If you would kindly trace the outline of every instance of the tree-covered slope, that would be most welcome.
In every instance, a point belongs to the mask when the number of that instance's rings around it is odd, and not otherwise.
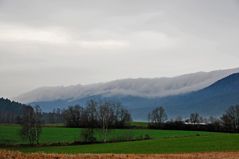
[[[16,122],[16,118],[21,115],[22,111],[22,110],[26,105],[13,101],[12,101],[8,99],[0,98],[0,123],[12,123]]]

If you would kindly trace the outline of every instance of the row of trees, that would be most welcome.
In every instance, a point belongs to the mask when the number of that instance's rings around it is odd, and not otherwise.
[[[14,112],[4,111],[0,111],[0,123],[16,123],[19,116]]]
[[[104,142],[106,142],[109,127],[110,128],[122,128],[127,127],[131,120],[131,116],[127,109],[124,108],[120,103],[116,103],[108,101],[101,102],[97,102],[91,99],[84,107],[76,105],[77,106],[71,106],[64,110],[56,109],[58,110],[48,113],[42,113],[39,105],[33,108],[29,106],[24,107],[22,116],[18,118],[18,122],[22,127],[20,133],[23,139],[28,140],[31,145],[35,144],[39,144],[39,137],[40,137],[43,120],[50,119],[55,122],[55,121],[59,121],[64,120],[66,127],[77,127],[86,128],[80,136],[83,137],[85,142],[92,142],[96,139],[93,137],[94,129],[97,128],[101,128],[104,135]]]
[[[126,109],[119,103],[112,102],[108,101],[98,102],[91,100],[84,106],[70,106],[66,109],[61,110],[56,108],[53,112],[47,113],[42,113],[39,105],[33,108],[29,106],[24,106],[22,111],[22,115],[17,117],[17,122],[22,125],[21,134],[23,138],[28,140],[30,144],[39,144],[39,137],[41,133],[41,129],[43,121],[50,121],[53,123],[62,123],[64,122],[67,127],[76,127],[87,128],[83,135],[87,139],[92,140],[92,135],[95,128],[100,128],[104,134],[104,140],[106,143],[106,138],[109,128],[123,128],[128,127],[131,120],[131,116],[127,109]],[[169,121],[165,109],[162,107],[155,108],[148,116],[149,121],[148,128],[170,129],[191,130],[221,131],[239,132],[239,105],[235,105],[228,108],[224,114],[219,118],[211,117],[207,119],[202,117],[197,113],[192,113],[189,118],[184,120],[180,117]]]
[[[232,106],[225,112],[221,118],[221,120],[222,120],[225,127],[227,129],[231,130],[235,132],[239,132],[239,105],[235,105],[237,106]]]
[[[114,128],[123,128],[128,126],[129,122],[130,120],[131,122],[131,116],[127,109],[126,109],[119,103],[114,102],[110,101],[97,102],[93,100],[90,100],[86,105],[82,106],[78,105],[72,106],[70,106],[65,109],[58,109],[60,108],[55,109],[54,108],[52,112],[42,112],[41,117],[43,125],[45,123],[53,124],[56,123],[63,123],[68,127],[83,127],[81,128],[90,127],[97,128],[102,127],[102,124],[107,127]]]
[[[65,110],[64,109],[56,108],[55,110],[54,108],[52,112],[43,112],[42,115],[42,122],[44,123],[53,124],[60,123],[64,123],[64,118],[63,114]]]
[[[127,109],[126,109],[119,103],[112,102],[108,101],[101,102],[97,102],[93,100],[90,100],[87,104],[87,105],[83,107],[79,106],[71,106],[66,109],[63,113],[63,118],[64,116],[66,126],[71,127],[83,127],[102,128],[104,127],[105,129],[110,128],[122,128],[127,126],[131,120],[131,116]]]
[[[149,128],[171,129],[192,130],[197,130],[214,131],[235,132],[239,132],[239,105],[235,105],[228,108],[222,116],[218,118],[213,117],[205,118],[204,118],[197,113],[191,113],[189,118],[184,120],[180,117],[177,117],[176,119],[168,121],[167,119],[167,115],[165,109],[162,107],[155,108],[148,116],[149,124],[148,123]]]
[[[84,141],[89,142],[94,142],[95,138],[93,136],[94,132],[94,128],[101,128],[104,136],[104,142],[106,142],[109,127],[110,128],[126,128],[131,120],[131,116],[127,109],[126,109],[119,103],[112,102],[108,101],[101,102],[97,102],[93,100],[90,100],[87,104],[87,105],[83,107],[76,105],[78,106],[71,106],[64,110],[63,115],[63,116],[65,120],[65,125],[68,127],[76,127],[87,128],[87,130],[83,131],[81,135],[84,139]]]

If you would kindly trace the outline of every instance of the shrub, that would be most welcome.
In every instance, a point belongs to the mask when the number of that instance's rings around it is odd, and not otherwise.
[[[96,137],[94,135],[94,129],[83,129],[80,134],[80,138],[82,142],[88,143],[92,143],[96,142]]]

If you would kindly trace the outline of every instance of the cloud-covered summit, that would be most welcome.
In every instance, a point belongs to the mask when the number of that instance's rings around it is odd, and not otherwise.
[[[239,68],[234,69],[223,70],[208,72],[201,72],[179,76],[172,78],[159,78],[147,79],[143,78],[137,79],[125,79],[119,80],[103,83],[84,85],[78,85],[66,87],[45,87],[37,89],[19,96],[16,100],[26,103],[41,101],[63,100],[68,99],[74,100],[79,99],[86,97],[98,95],[105,96],[126,95],[151,98],[152,97],[161,97],[182,94],[189,92],[200,90],[229,75],[239,72]]]

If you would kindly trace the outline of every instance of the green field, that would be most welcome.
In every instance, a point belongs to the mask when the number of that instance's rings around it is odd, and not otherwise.
[[[19,150],[25,152],[33,152],[62,153],[168,153],[191,152],[197,152],[220,151],[239,151],[239,134],[217,133],[206,132],[188,131],[160,130],[138,129],[119,129],[115,130],[111,130],[109,135],[109,139],[126,135],[140,136],[147,134],[153,139],[149,140],[128,142],[113,143],[101,144],[81,145],[69,146],[59,146],[37,147],[11,147],[7,149]],[[78,140],[81,129],[75,128],[51,127],[44,127],[40,140],[40,143],[44,143],[71,142]],[[19,126],[8,126],[0,125],[0,143],[26,143],[26,141],[22,141],[18,134],[19,132]],[[97,140],[101,140],[102,136],[100,132],[96,132]]]

